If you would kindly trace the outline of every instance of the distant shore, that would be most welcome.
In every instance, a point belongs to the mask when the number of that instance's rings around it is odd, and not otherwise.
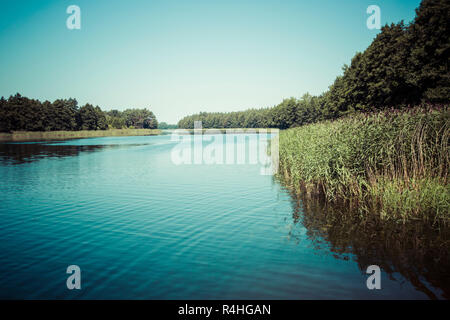
[[[280,129],[274,128],[215,128],[193,129],[189,129],[180,128],[176,129],[163,130],[166,132],[176,133],[181,135],[182,134],[192,135],[195,134],[200,134],[204,135],[209,134],[239,134],[262,133],[278,133]]]
[[[0,133],[0,142],[26,141],[45,140],[60,140],[69,139],[86,138],[97,137],[120,136],[138,136],[157,135],[161,134],[161,130],[157,129],[110,129],[108,130],[92,130],[70,131],[14,131],[11,133]]]

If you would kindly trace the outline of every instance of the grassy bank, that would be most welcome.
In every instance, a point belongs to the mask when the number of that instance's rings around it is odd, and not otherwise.
[[[324,196],[328,202],[344,202],[359,209],[360,214],[379,214],[381,218],[405,221],[409,219],[429,219],[450,222],[450,192],[448,184],[449,154],[449,111],[447,106],[433,109],[414,108],[407,111],[389,111],[373,114],[361,114],[346,118],[313,124],[280,132],[280,176],[284,182],[297,192],[312,196]]]
[[[111,129],[109,130],[93,130],[71,131],[48,131],[44,132],[22,131],[15,131],[11,133],[0,133],[0,141],[22,141],[45,140],[53,140],[68,139],[97,137],[116,136],[133,136],[156,135],[160,134],[162,130],[154,129]]]
[[[172,131],[177,133],[180,134],[201,134],[205,135],[210,134],[244,134],[259,133],[260,131],[264,133],[270,133],[270,129],[274,132],[278,132],[278,129],[264,128],[218,128],[210,129],[212,128],[206,129],[184,129],[180,128],[178,129],[173,129]]]

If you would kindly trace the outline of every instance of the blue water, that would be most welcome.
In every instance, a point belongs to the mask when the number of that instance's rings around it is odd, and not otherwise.
[[[171,160],[171,151],[176,143],[167,136],[97,138],[29,144],[3,144],[0,154],[0,298],[39,299],[228,299],[411,299],[428,297],[399,275],[392,279],[382,272],[382,290],[368,290],[366,285],[367,276],[352,257],[339,257],[326,246],[317,247],[304,226],[293,219],[293,204],[289,193],[270,176],[260,175],[260,165],[175,165]],[[68,290],[66,286],[66,267],[77,264],[81,269],[81,290]]]

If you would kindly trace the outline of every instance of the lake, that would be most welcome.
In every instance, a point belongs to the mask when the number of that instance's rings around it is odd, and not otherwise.
[[[441,269],[420,271],[415,265],[416,258],[399,266],[385,256],[416,257],[407,245],[394,252],[385,253],[396,246],[384,245],[382,251],[376,240],[354,242],[360,233],[347,231],[320,219],[327,209],[323,203],[305,205],[304,200],[296,198],[271,175],[260,175],[260,164],[174,164],[171,153],[177,143],[169,135],[132,137],[107,137],[61,141],[0,144],[0,190],[1,194],[0,217],[0,298],[37,299],[330,299],[413,299],[448,298],[447,262],[435,262]],[[372,264],[381,264],[381,290],[368,290],[366,268]],[[81,290],[67,290],[68,265],[78,265],[81,270]],[[386,238],[376,238],[386,244]]]

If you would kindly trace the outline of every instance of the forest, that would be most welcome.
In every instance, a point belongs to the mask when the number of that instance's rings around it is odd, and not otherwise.
[[[153,112],[145,108],[141,109],[132,108],[123,111],[113,110],[105,112],[98,107],[88,103],[80,107],[76,99],[58,99],[53,102],[46,101],[42,102],[36,99],[30,99],[17,93],[7,99],[0,97],[0,132],[25,131],[59,131],[98,130],[132,128],[156,129],[159,125]]]
[[[193,128],[194,121],[202,121],[203,128],[258,128],[269,127],[283,129],[300,126],[325,120],[331,120],[359,112],[369,112],[393,109],[407,109],[418,105],[431,104],[435,105],[448,104],[450,100],[450,2],[446,0],[423,0],[416,12],[416,18],[408,25],[402,21],[384,26],[367,49],[363,52],[357,52],[349,65],[343,65],[343,74],[337,77],[327,91],[317,97],[307,93],[299,99],[293,97],[284,100],[279,104],[273,107],[235,112],[211,113],[203,112],[185,117],[177,124],[181,128]]]
[[[159,122],[158,125],[158,129],[176,129],[179,127],[175,124],[169,124],[165,122]]]

